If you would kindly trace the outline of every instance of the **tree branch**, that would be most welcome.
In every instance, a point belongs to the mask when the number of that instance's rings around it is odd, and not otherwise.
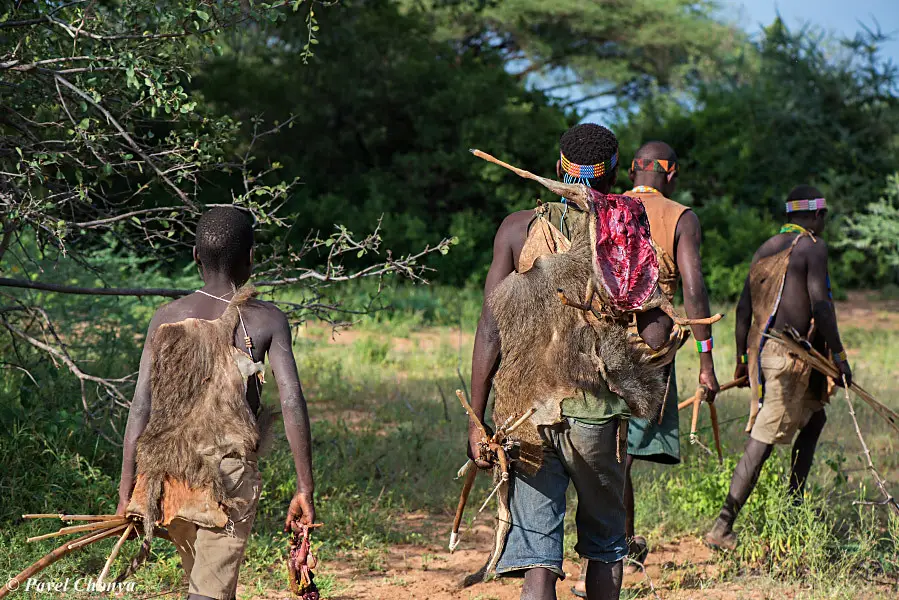
[[[40,282],[7,278],[0,278],[0,287],[9,287],[40,290],[49,292],[82,295],[109,296],[134,296],[138,297],[157,296],[176,298],[191,294],[192,290],[157,288],[92,288]]]
[[[116,128],[131,147],[154,171],[178,196],[184,203],[192,208],[196,208],[196,206],[181,189],[176,186],[158,167],[152,159],[151,159],[118,122],[108,110],[98,103],[88,94],[58,74],[54,74],[54,78],[81,98],[93,106],[104,115],[111,124]]]

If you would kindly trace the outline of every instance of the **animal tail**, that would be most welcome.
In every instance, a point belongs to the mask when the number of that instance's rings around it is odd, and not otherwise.
[[[145,511],[143,515],[144,532],[145,540],[150,541],[153,537],[155,523],[160,519],[160,504],[162,493],[162,476],[158,475],[147,477],[146,488],[146,500]]]
[[[247,284],[237,290],[225,311],[219,319],[226,324],[226,328],[231,332],[237,326],[239,319],[239,308],[244,305],[258,294],[257,290],[251,285]]]

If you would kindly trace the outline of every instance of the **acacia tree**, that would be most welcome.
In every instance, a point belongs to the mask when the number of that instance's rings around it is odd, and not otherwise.
[[[191,91],[192,76],[205,61],[218,53],[220,36],[231,29],[256,27],[264,20],[303,19],[309,32],[303,54],[310,57],[316,41],[315,1],[145,0],[19,0],[0,11],[0,245],[0,330],[3,357],[15,356],[3,364],[29,375],[29,364],[39,356],[65,367],[80,381],[85,414],[108,418],[110,410],[127,407],[128,374],[96,375],[83,365],[86,356],[74,350],[72,329],[77,323],[55,322],[44,306],[40,292],[175,297],[188,292],[178,289],[150,289],[133,285],[118,286],[98,266],[98,257],[111,253],[169,264],[190,246],[193,223],[211,199],[247,210],[256,221],[263,243],[257,250],[257,287],[304,284],[304,300],[284,306],[296,321],[313,313],[333,320],[340,307],[324,299],[323,287],[334,282],[396,274],[421,279],[420,257],[432,252],[447,252],[449,239],[398,259],[380,248],[379,224],[361,238],[339,225],[326,237],[311,231],[299,246],[289,246],[285,232],[295,224],[282,208],[299,181],[278,178],[279,163],[257,161],[253,153],[259,141],[292,126],[292,118],[268,124],[258,117],[245,124],[216,113]],[[105,285],[83,286],[55,283],[49,265],[64,265],[68,279],[99,278]],[[230,189],[207,190],[209,173],[232,173]]]

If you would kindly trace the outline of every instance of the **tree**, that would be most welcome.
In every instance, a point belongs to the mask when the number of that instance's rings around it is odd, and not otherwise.
[[[435,30],[426,12],[401,12],[398,3],[385,0],[348,0],[319,11],[320,41],[315,59],[301,69],[302,49],[307,33],[303,23],[289,20],[261,29],[235,32],[224,54],[195,79],[206,102],[237,120],[257,111],[274,120],[296,115],[290,134],[266,139],[257,154],[279,160],[286,175],[303,177],[287,205],[300,216],[298,231],[321,228],[336,219],[355,231],[384,216],[385,244],[405,253],[434,237],[459,237],[449,262],[441,259],[439,277],[446,283],[482,282],[491,257],[493,236],[501,220],[511,211],[533,207],[539,189],[473,157],[467,151],[476,146],[548,175],[553,175],[560,134],[573,122],[573,115],[552,106],[546,95],[523,89],[518,80],[507,72],[500,53],[487,50],[477,53],[434,39]]]
[[[645,102],[622,129],[622,145],[630,151],[646,139],[663,139],[679,153],[681,168],[678,184],[702,217],[705,231],[709,230],[705,215],[719,223],[723,206],[735,214],[730,229],[747,227],[741,219],[752,212],[749,222],[770,222],[770,226],[736,237],[747,245],[738,248],[726,234],[723,245],[703,244],[707,269],[735,269],[731,275],[720,273],[721,281],[739,281],[746,274],[743,262],[751,256],[758,244],[774,231],[774,223],[782,220],[784,199],[793,186],[807,182],[823,189],[835,220],[828,230],[828,238],[837,241],[842,237],[841,218],[859,211],[880,195],[887,175],[899,169],[899,155],[896,144],[899,127],[896,68],[877,53],[882,36],[878,32],[863,31],[852,40],[834,41],[808,28],[793,32],[778,19],[764,31],[764,36],[727,67],[719,78],[699,84],[688,101],[659,95]],[[873,279],[871,255],[858,262],[836,252],[832,269],[836,280],[843,285],[862,285]],[[741,288],[729,285],[712,291],[717,295],[734,296]],[[736,255],[746,257],[734,263]]]
[[[887,280],[894,285],[899,284],[899,173],[895,173],[889,177],[882,197],[877,201],[870,203],[865,210],[847,218],[845,238],[840,245],[844,248],[850,249],[860,254],[856,260],[860,262],[870,257],[875,258],[878,280]]]
[[[172,2],[153,0],[60,1],[39,0],[5,7],[0,14],[0,202],[0,287],[96,295],[179,296],[186,290],[109,286],[111,264],[183,263],[195,219],[204,208],[223,201],[245,209],[256,219],[264,243],[257,249],[259,286],[304,284],[304,301],[287,306],[295,319],[311,312],[329,316],[337,307],[322,299],[322,285],[346,280],[398,274],[420,279],[422,255],[448,249],[448,240],[399,258],[387,253],[374,261],[344,264],[343,257],[376,256],[380,249],[380,230],[376,219],[366,224],[373,232],[360,238],[329,220],[325,238],[305,230],[293,246],[286,235],[294,220],[283,208],[298,180],[279,178],[276,160],[258,160],[254,154],[261,141],[288,128],[294,122],[290,114],[274,124],[246,114],[246,126],[198,101],[191,89],[193,77],[203,63],[220,52],[222,36],[233,30],[251,30],[269,22],[297,21],[305,31],[305,56],[311,55],[316,41],[315,3],[194,0]],[[52,304],[36,292],[0,291],[0,328],[3,356],[16,356],[12,366],[30,376],[28,365],[40,356],[64,366],[80,381],[85,414],[105,420],[112,410],[128,406],[122,387],[130,381],[127,374],[101,375],[90,373],[83,361],[92,356],[90,344],[78,345],[70,328],[96,329],[96,323],[56,322],[77,316],[58,306],[54,314],[45,307]],[[102,279],[101,287],[53,282],[54,275],[78,281]],[[207,189],[221,171],[231,173],[228,188]]]
[[[669,93],[688,89],[699,80],[717,74],[717,66],[745,43],[745,36],[736,28],[720,21],[718,4],[710,0],[639,0],[628,2],[608,2],[573,0],[441,0],[407,0],[403,3],[411,7],[425,5],[439,27],[439,36],[474,52],[488,51],[499,54],[508,69],[519,78],[559,99],[564,106],[586,110],[596,99],[605,99],[609,106],[627,107],[655,92]]]

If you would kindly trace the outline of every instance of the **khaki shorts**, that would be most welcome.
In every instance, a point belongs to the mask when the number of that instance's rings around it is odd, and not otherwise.
[[[223,458],[220,464],[220,470],[228,497],[245,500],[246,504],[229,512],[229,522],[224,528],[205,528],[181,519],[176,519],[167,527],[172,540],[176,546],[189,582],[189,593],[201,595],[220,600],[231,600],[235,595],[240,567],[244,557],[248,537],[254,521],[261,488],[261,480],[256,462],[246,461],[236,458]]]
[[[811,368],[805,363],[791,356],[781,344],[769,341],[764,347],[760,359],[761,372],[764,378],[764,399],[751,431],[751,438],[767,444],[790,444],[798,430],[806,426],[814,413],[824,409],[824,401],[827,396],[819,390],[820,386],[810,386]]]

